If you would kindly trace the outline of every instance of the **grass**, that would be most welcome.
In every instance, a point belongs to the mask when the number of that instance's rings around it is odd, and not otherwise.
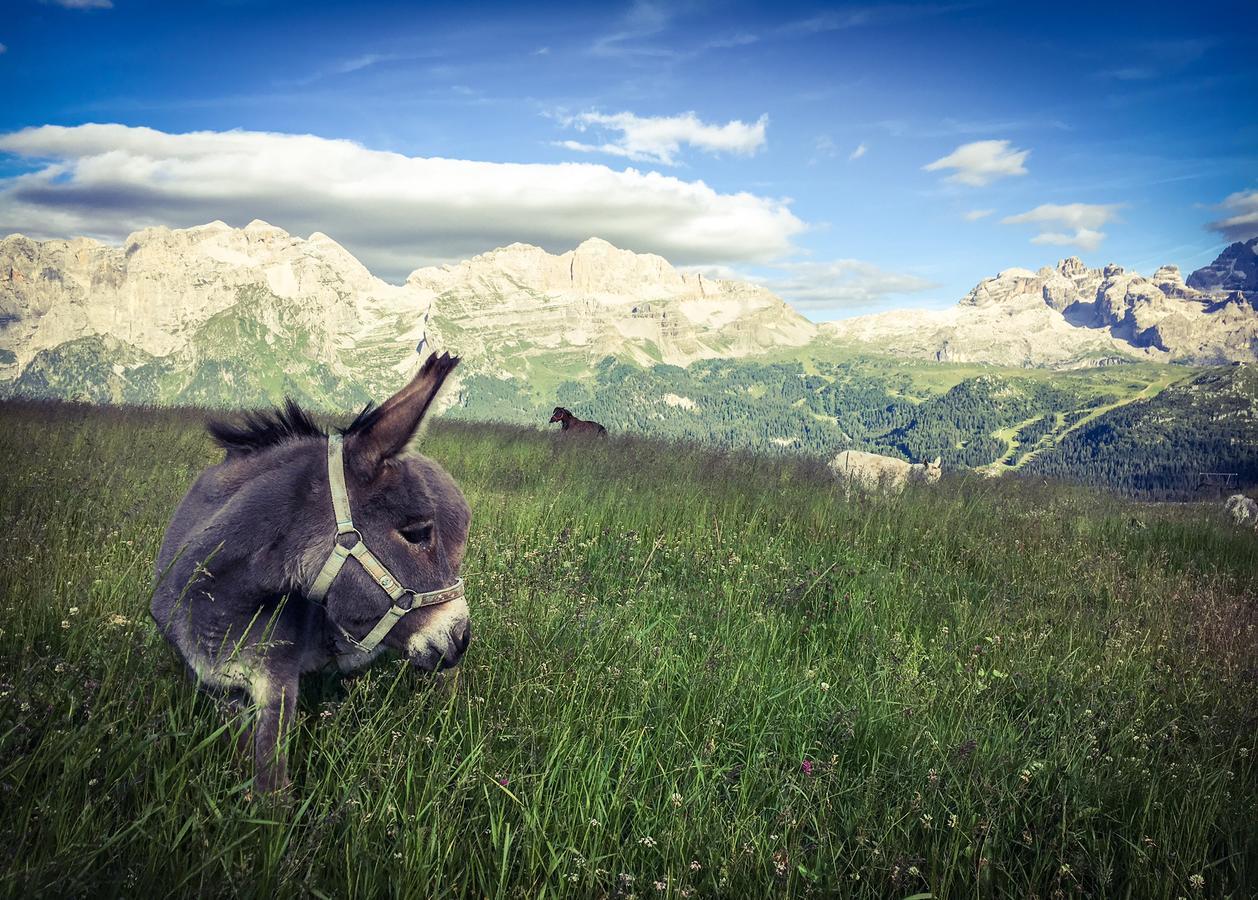
[[[152,563],[168,516],[198,470],[218,459],[193,413],[9,403],[0,407],[0,652],[0,893],[7,896],[620,897],[1052,897],[1247,897],[1258,888],[1258,773],[1255,769],[1258,540],[1203,507],[1143,506],[1019,478],[954,480],[895,499],[847,501],[810,466],[625,439],[578,450],[531,431],[437,422],[423,445],[460,480],[475,511],[466,574],[476,638],[458,674],[437,682],[387,660],[356,679],[308,678],[292,752],[294,793],[280,800],[255,795],[228,738],[233,723],[187,682],[146,615]]]

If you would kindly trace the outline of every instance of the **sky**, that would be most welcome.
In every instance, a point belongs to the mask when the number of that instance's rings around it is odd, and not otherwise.
[[[1147,273],[1167,262],[1188,271],[1208,263],[1230,242],[1258,234],[1258,8],[1254,3],[1020,3],[760,4],[704,2],[551,5],[286,2],[282,0],[0,0],[0,232],[43,238],[84,235],[117,243],[140,227],[266,220],[295,234],[328,233],[384,279],[399,282],[417,266],[457,260],[519,240],[562,253],[591,235],[707,273],[763,282],[817,322],[892,308],[950,306],[983,278],[1010,267],[1038,268],[1075,254],[1091,267],[1113,262]]]

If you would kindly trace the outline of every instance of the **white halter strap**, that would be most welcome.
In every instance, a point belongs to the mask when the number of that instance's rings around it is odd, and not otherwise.
[[[432,591],[420,592],[405,588],[366,546],[352,519],[344,469],[343,436],[338,433],[328,436],[328,469],[330,488],[336,520],[336,543],[307,594],[309,600],[322,604],[333,582],[348,559],[352,556],[393,601],[392,606],[365,637],[356,640],[338,623],[333,623],[347,641],[360,653],[369,653],[375,649],[400,618],[413,610],[457,600],[465,595],[463,579],[459,578],[450,586]],[[338,542],[341,535],[353,534],[357,540],[347,547]]]

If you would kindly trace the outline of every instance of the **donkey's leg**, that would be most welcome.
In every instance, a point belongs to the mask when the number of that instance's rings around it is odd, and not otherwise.
[[[282,790],[289,785],[285,738],[296,712],[298,688],[297,676],[292,677],[269,679],[255,688],[254,697],[259,706],[258,718],[254,730],[255,779],[258,789],[266,792]]]

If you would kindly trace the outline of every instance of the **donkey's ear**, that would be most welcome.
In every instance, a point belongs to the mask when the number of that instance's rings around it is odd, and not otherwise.
[[[346,451],[361,473],[367,476],[374,474],[381,463],[400,454],[415,435],[427,411],[447,377],[460,360],[445,353],[439,357],[434,353],[429,356],[413,379],[405,386],[365,418],[358,427],[350,431],[346,437]]]

